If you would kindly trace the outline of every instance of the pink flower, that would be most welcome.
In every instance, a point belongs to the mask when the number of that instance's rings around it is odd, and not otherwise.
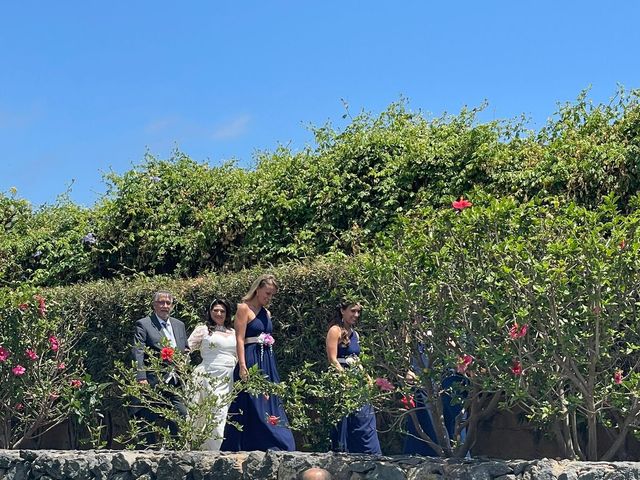
[[[48,339],[50,345],[50,349],[55,352],[57,352],[59,349],[59,342],[56,336],[55,335],[51,335]]]
[[[393,385],[388,379],[379,377],[375,379],[375,384],[381,391],[385,392],[389,392],[394,390],[394,386]]]
[[[268,333],[261,333],[258,337],[258,343],[267,346],[272,346],[275,342],[274,338]]]
[[[509,337],[512,339],[517,339],[526,336],[528,329],[528,324],[524,324],[521,326],[518,325],[518,323],[514,323],[510,329],[509,332]]]
[[[60,370],[64,370],[66,368],[66,364],[64,362],[60,362],[57,366],[57,369]]]
[[[1,346],[0,347],[0,362],[4,362],[10,357],[10,353],[9,350]]]
[[[25,353],[28,358],[33,361],[37,360],[38,358],[38,356],[36,352],[32,349],[26,349]]]
[[[24,404],[22,403],[17,403],[15,406],[15,410],[18,411],[23,411],[24,409]]]
[[[472,356],[468,354],[464,354],[461,358],[460,356],[459,359],[456,369],[458,373],[463,374],[465,373],[468,368],[473,362],[473,358]]]
[[[271,415],[267,416],[267,421],[270,425],[274,426],[278,425],[280,418],[279,416],[278,416]]]
[[[623,379],[623,371],[621,370],[617,370],[614,374],[614,383],[618,385],[622,383]]]
[[[21,303],[18,307],[18,309],[22,312],[24,312],[28,310],[29,306],[27,303]]]
[[[512,373],[517,376],[522,375],[523,371],[521,362],[516,360],[514,360],[512,365],[511,370]]]
[[[404,395],[403,395],[400,401],[405,409],[408,410],[415,408],[416,406],[415,400],[413,395],[408,396]]]
[[[462,197],[460,197],[460,199],[452,202],[452,207],[457,210],[460,211],[473,205],[470,201],[466,200]]]
[[[49,394],[49,398],[51,401],[55,401],[56,400],[60,397],[59,393],[55,392],[53,392]]]
[[[45,316],[46,312],[46,307],[45,300],[42,296],[38,295],[35,297],[38,302],[38,309],[40,316]]]
[[[83,383],[82,380],[77,379],[73,379],[70,381],[70,385],[74,388],[79,388],[81,387]]]
[[[509,330],[509,336],[511,339],[515,339],[518,338],[519,325],[516,323],[515,322]]]
[[[16,376],[20,376],[24,374],[26,372],[26,368],[18,364],[14,367],[12,369],[12,373]]]

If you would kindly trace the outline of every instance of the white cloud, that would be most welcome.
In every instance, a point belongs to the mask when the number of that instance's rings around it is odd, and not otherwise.
[[[176,116],[169,115],[151,120],[144,126],[144,130],[147,134],[167,136],[172,135],[177,138],[182,137],[198,138],[204,137],[216,140],[227,140],[239,137],[245,133],[251,120],[251,115],[247,114],[241,114],[217,125],[199,125],[198,123]]]
[[[145,132],[150,133],[156,133],[161,132],[173,126],[177,123],[175,118],[171,117],[162,118],[149,122],[144,128]]]
[[[211,136],[214,140],[225,140],[239,137],[246,132],[251,119],[251,116],[247,114],[242,114],[216,127]]]

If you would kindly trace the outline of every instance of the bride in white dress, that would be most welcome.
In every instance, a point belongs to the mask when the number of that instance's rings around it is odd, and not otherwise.
[[[221,398],[229,395],[233,386],[233,371],[237,361],[235,332],[231,327],[231,313],[229,303],[223,299],[214,299],[209,308],[209,322],[205,325],[198,325],[188,339],[188,346],[191,351],[200,350],[203,362],[194,369],[194,374],[198,376],[202,388],[195,399],[195,403],[202,402],[207,396],[216,395]],[[229,404],[225,402],[215,414],[217,425],[212,437],[205,441],[200,448],[204,450],[218,451],[222,442]]]

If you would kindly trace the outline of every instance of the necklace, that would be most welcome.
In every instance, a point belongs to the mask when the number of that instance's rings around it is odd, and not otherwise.
[[[212,331],[215,332],[223,332],[223,333],[227,332],[227,328],[223,325],[215,325],[212,327]]]

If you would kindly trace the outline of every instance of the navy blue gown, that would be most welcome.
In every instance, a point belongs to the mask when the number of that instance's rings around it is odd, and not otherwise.
[[[279,397],[271,395],[267,398],[262,395],[251,395],[246,392],[241,392],[229,407],[230,420],[242,425],[242,432],[228,422],[225,429],[225,438],[221,446],[222,451],[282,450],[291,451],[295,450],[294,439],[288,425],[288,420]],[[258,343],[245,344],[245,358],[247,369],[257,364],[262,371],[272,382],[279,383],[280,379],[272,349],[266,346],[262,348]],[[261,308],[255,318],[247,324],[245,338],[257,337],[262,333],[272,333],[272,323],[265,308]],[[234,375],[234,381],[239,381],[239,366],[235,366]]]
[[[452,439],[455,433],[456,419],[462,411],[465,396],[463,391],[460,387],[466,385],[466,379],[461,375],[454,372],[445,377],[441,384],[441,391],[440,398],[444,422],[449,438]],[[416,409],[414,413],[423,432],[433,441],[437,444],[437,436],[434,425],[432,409],[425,392],[418,389],[415,394]],[[403,450],[403,454],[414,454],[428,456],[437,456],[437,452],[422,438],[412,419],[408,414],[407,419],[407,431],[410,435],[406,437]],[[429,361],[422,345],[418,345],[418,352],[422,361],[422,366],[429,366]],[[463,430],[460,435],[460,440],[464,440],[467,432]],[[414,368],[419,369],[420,365],[415,361]]]
[[[463,398],[453,399],[451,393],[456,397],[456,384],[464,384],[464,378],[456,373],[447,377],[442,383],[442,388],[443,392],[440,397],[443,411],[444,424],[450,438],[452,438],[455,432],[456,417],[461,413]],[[424,433],[428,435],[430,439],[437,443],[437,436],[434,428],[431,408],[424,392],[420,390],[415,393],[416,410],[414,413]],[[410,416],[407,417],[407,430],[410,435],[406,436],[403,452],[405,454],[415,454],[427,456],[437,456],[437,453],[424,441],[420,439],[420,435]],[[462,431],[460,440],[464,440],[465,435],[465,431]]]
[[[366,403],[358,410],[342,418],[335,427],[331,430],[331,440],[332,450],[338,452],[373,454],[381,454],[381,450],[376,428],[376,418],[372,405]],[[359,337],[354,331],[351,333],[349,345],[345,347],[342,343],[338,343],[337,356],[339,361],[350,356],[356,356],[360,354]],[[344,362],[340,362],[343,367],[348,367]]]

